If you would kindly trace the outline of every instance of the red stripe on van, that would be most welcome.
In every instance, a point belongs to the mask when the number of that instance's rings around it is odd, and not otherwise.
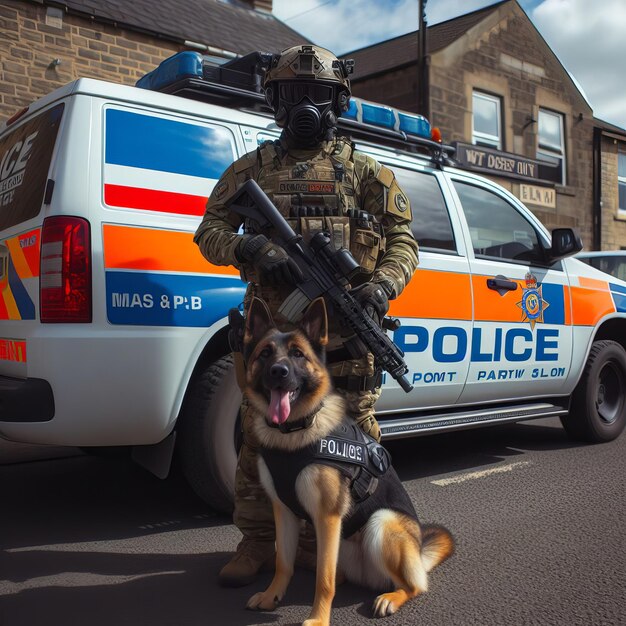
[[[104,202],[109,206],[189,215],[200,216],[204,215],[206,205],[208,198],[199,196],[149,189],[104,184]]]

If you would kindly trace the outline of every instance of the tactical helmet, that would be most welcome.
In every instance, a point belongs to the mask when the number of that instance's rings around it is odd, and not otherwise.
[[[351,91],[348,76],[353,70],[354,64],[352,60],[340,61],[328,50],[313,45],[301,45],[286,49],[279,55],[274,55],[266,72],[263,84],[266,100],[274,112],[277,125],[283,127],[302,145],[313,145],[332,135],[338,119],[342,112],[348,109]]]

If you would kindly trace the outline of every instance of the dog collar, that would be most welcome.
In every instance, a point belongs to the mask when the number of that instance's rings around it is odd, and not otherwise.
[[[281,433],[286,434],[310,428],[315,422],[317,414],[324,404],[322,404],[313,412],[299,419],[290,422],[289,420],[279,425],[273,424],[269,424],[270,427],[279,429]]]

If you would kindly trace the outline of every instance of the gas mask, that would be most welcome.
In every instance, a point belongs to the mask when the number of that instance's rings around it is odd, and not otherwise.
[[[285,128],[287,132],[300,146],[314,146],[325,140],[332,138],[337,122],[337,117],[335,111],[335,87],[331,85],[299,80],[279,82],[276,86],[272,98],[277,98],[275,119],[278,126]]]

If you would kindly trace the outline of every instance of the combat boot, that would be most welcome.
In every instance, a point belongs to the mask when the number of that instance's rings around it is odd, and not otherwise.
[[[257,577],[260,571],[265,570],[273,569],[275,561],[275,549],[274,542],[264,541],[243,541],[239,545],[235,554],[229,562],[223,567],[218,576],[218,581],[221,586],[228,587],[241,587],[251,584]]]

